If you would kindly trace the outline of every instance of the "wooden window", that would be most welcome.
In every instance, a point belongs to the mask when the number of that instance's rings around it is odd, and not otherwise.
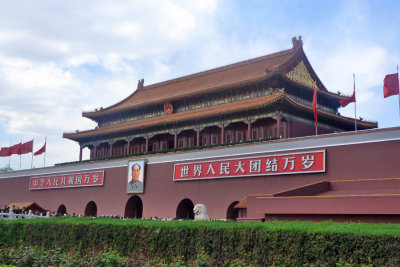
[[[267,133],[267,127],[262,127],[260,128],[261,132],[261,136],[263,139],[268,138]]]
[[[204,135],[202,138],[202,144],[203,146],[208,144],[207,139],[206,135],[205,137]]]
[[[167,141],[162,141],[160,142],[161,148],[161,150],[166,150],[167,148]]]
[[[195,145],[195,140],[194,139],[196,138],[192,137],[189,137],[188,140],[188,147],[194,147]]]
[[[151,146],[151,151],[157,151],[158,149],[157,143],[155,142],[153,142]]]
[[[254,129],[252,131],[252,138],[253,140],[257,140],[258,138],[258,128]]]
[[[214,144],[218,144],[219,142],[219,136],[216,134],[212,134],[211,139],[211,143]]]
[[[183,148],[184,144],[183,141],[184,140],[180,138],[178,141],[178,148]]]
[[[236,134],[236,142],[240,142],[244,140],[243,137],[243,133],[241,131],[237,131]]]
[[[227,135],[226,133],[225,139],[226,144],[227,143],[231,143],[231,134],[229,133]]]

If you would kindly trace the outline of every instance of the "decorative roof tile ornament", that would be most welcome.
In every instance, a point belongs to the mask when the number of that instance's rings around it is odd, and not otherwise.
[[[316,83],[316,82],[311,76],[305,64],[302,59],[302,61],[300,61],[298,65],[291,70],[291,71],[287,73],[287,77],[288,77],[292,80],[298,82],[311,88],[319,88]]]
[[[139,90],[143,89],[144,85],[144,79],[140,79],[142,80],[138,80],[137,90]]]

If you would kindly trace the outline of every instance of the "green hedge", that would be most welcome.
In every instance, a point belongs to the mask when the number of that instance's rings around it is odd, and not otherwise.
[[[166,262],[176,261],[177,257],[182,257],[182,261],[193,262],[201,258],[209,265],[228,266],[232,265],[277,266],[287,265],[294,266],[310,265],[319,266],[338,266],[342,264],[385,266],[400,266],[400,230],[398,225],[342,224],[329,222],[320,224],[303,222],[291,223],[276,222],[266,223],[204,222],[183,222],[175,221],[171,222],[142,220],[72,219],[54,218],[56,219],[4,222],[0,222],[0,244],[15,247],[23,245],[51,249],[58,248],[63,251],[75,250],[79,252],[112,250],[123,256],[135,257],[136,254],[148,259],[161,259]]]

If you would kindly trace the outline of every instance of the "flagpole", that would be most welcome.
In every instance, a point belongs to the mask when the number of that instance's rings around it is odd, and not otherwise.
[[[399,68],[397,64],[397,77],[399,81]],[[399,118],[400,116],[400,92],[399,94]]]
[[[20,164],[19,168],[21,171],[21,156],[22,158],[21,151],[21,146],[19,148],[20,153],[19,151],[20,155],[19,153],[20,157]],[[22,146],[22,138],[21,140],[21,144]]]
[[[45,142],[46,148],[44,154],[44,168],[45,166],[45,162],[47,147],[47,136],[45,136]]]
[[[34,154],[33,150],[33,149],[32,149],[31,153],[32,154],[31,163],[31,170],[33,167],[33,152]],[[34,138],[33,137],[32,143],[32,147],[33,148]]]
[[[11,169],[10,163],[11,159],[11,155],[9,155],[9,168]],[[12,139],[10,142],[10,148],[12,145]],[[9,151],[9,153],[10,153],[10,152]]]
[[[355,125],[355,131],[357,131],[357,127],[356,112],[356,101],[354,101],[355,117],[355,121],[354,119]],[[354,95],[355,97],[355,75],[353,72],[353,83]]]
[[[316,123],[315,127],[316,137],[318,134],[318,129],[317,131],[318,123]],[[317,96],[316,98],[316,108],[317,106]]]
[[[314,90],[313,103],[314,101],[314,97],[315,99],[315,108],[314,106],[314,102],[313,105],[314,114],[315,126],[315,133],[316,137],[318,134],[317,125],[318,125],[317,120],[317,93],[316,86],[315,84]]]

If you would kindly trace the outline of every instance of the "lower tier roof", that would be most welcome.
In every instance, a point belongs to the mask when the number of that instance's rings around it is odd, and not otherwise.
[[[166,115],[135,121],[128,122],[115,125],[107,126],[85,131],[80,131],[69,133],[64,133],[62,137],[77,141],[86,138],[95,137],[113,134],[160,125],[170,124],[216,116],[226,115],[234,112],[250,110],[270,106],[278,102],[285,102],[285,105],[299,109],[309,113],[313,111],[312,107],[298,102],[289,97],[283,90],[271,95],[249,99],[245,100],[192,110]],[[318,116],[322,116],[342,123],[351,125],[354,124],[354,118],[350,118],[331,113],[323,110],[318,110]],[[357,120],[357,123],[361,129],[376,128],[378,123]]]

